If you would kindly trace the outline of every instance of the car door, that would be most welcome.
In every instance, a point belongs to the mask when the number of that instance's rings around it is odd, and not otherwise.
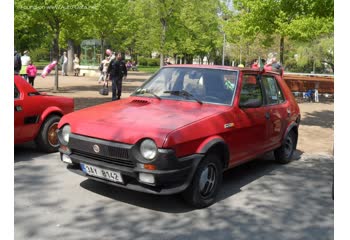
[[[286,125],[286,121],[284,120],[288,118],[288,103],[286,102],[280,87],[274,76],[268,75],[262,75],[262,84],[266,98],[266,106],[269,117],[268,125],[267,148],[273,148],[279,145],[279,143],[282,138]]]
[[[21,141],[21,131],[23,127],[24,119],[24,114],[22,110],[22,104],[23,100],[20,97],[20,92],[18,88],[14,84],[14,139],[15,143]]]
[[[14,130],[15,136],[15,143],[19,143],[32,140],[34,139],[40,127],[39,121],[42,110],[45,105],[42,101],[41,96],[36,92],[26,92],[25,88],[19,84],[20,85],[15,85],[15,92],[14,107],[14,118],[15,132]]]
[[[235,160],[239,162],[249,159],[261,153],[265,150],[267,141],[267,126],[266,109],[263,104],[264,100],[260,81],[256,74],[244,74],[242,77],[242,83],[239,98],[239,108],[235,110],[235,124],[233,149],[232,150]]]

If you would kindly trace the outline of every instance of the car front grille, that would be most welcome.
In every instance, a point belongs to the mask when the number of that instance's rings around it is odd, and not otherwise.
[[[130,167],[134,167],[135,163],[129,157],[129,153],[131,145],[117,143],[109,141],[72,134],[71,134],[69,143],[69,147],[72,153],[73,154],[93,160],[103,162],[105,162],[121,166]]]

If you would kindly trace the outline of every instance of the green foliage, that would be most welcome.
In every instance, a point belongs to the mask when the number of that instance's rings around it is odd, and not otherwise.
[[[225,57],[225,64],[230,65],[231,61],[247,63],[259,56],[266,58],[269,52],[278,52],[281,47],[285,53],[285,64],[296,67],[309,64],[311,56],[313,65],[322,66],[322,62],[326,62],[332,65],[334,61],[333,55],[320,49],[329,49],[332,43],[334,28],[334,0],[264,0],[260,1],[252,0],[234,0],[235,7],[233,11],[226,8],[225,1],[217,0],[107,0],[103,1],[81,0],[15,0],[15,47],[20,51],[30,49],[32,53],[39,49],[34,57],[40,59],[44,53],[42,49],[53,49],[56,55],[61,48],[67,49],[67,40],[73,41],[75,46],[80,45],[82,40],[94,38],[108,42],[115,51],[123,51],[131,55],[133,59],[138,59],[139,65],[152,66],[161,63],[163,56],[170,56],[174,58],[182,58],[182,62],[191,62],[194,56],[206,57],[217,64],[221,64],[224,34],[226,38]],[[161,59],[149,59],[152,52],[156,52],[160,55]],[[300,61],[294,61],[295,53],[302,57]],[[300,53],[303,46],[309,49],[308,53]],[[330,36],[328,39],[319,36]],[[105,47],[100,50],[104,53]]]
[[[333,33],[334,29],[333,22],[334,16],[333,0],[297,0],[299,1],[283,0],[278,1],[272,0],[259,1],[251,0],[238,0],[233,2],[239,11],[238,17],[232,20],[232,24],[236,24],[237,28],[233,31],[230,32],[232,39],[236,36],[244,37],[246,39],[252,39],[258,34],[263,34],[264,37],[279,36],[281,40],[280,49],[284,49],[284,40],[288,37],[297,41],[309,41],[317,38],[322,34],[326,34]],[[283,56],[283,52],[281,52],[281,56]]]
[[[33,62],[37,62],[50,61],[49,57],[50,55],[49,49],[47,48],[37,48],[32,50],[31,49],[30,55],[31,59]]]
[[[159,66],[159,60],[160,62],[159,58],[151,58],[139,57],[138,60],[138,64],[142,66]]]

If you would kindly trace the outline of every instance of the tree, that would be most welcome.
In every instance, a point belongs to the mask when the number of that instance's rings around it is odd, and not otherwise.
[[[35,23],[40,25],[43,32],[47,33],[48,38],[52,41],[53,51],[53,55],[54,59],[59,60],[59,54],[60,44],[59,46],[60,35],[62,31],[66,26],[70,26],[72,24],[77,20],[76,16],[80,14],[85,10],[89,8],[91,1],[87,0],[81,1],[83,0],[15,0],[15,15],[22,15],[26,22],[21,21],[21,17],[17,18],[20,22],[16,22],[16,17],[15,20],[15,29],[19,30],[20,26],[19,23],[23,23],[25,28],[25,26],[31,26]],[[56,65],[56,71],[54,89],[56,92],[58,89],[58,68]],[[34,33],[40,32],[39,30]],[[17,40],[15,37],[15,43]]]
[[[239,17],[240,23],[238,27],[240,34],[245,37],[252,37],[257,34],[261,33],[268,38],[274,35],[278,35],[280,39],[280,60],[283,64],[284,58],[284,43],[286,36],[296,40],[314,39],[322,34],[333,33],[334,11],[334,4],[333,0],[301,0],[297,1],[291,0],[266,0],[262,1],[248,0],[236,0],[234,3],[239,12]]]

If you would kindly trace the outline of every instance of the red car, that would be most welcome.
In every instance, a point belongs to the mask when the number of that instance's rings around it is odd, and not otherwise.
[[[57,130],[58,123],[62,116],[73,111],[74,111],[74,100],[71,98],[56,96],[51,96],[44,93],[40,93],[19,75],[14,75],[14,144],[18,144],[35,140],[38,147],[45,152],[53,152],[58,150],[59,144],[56,130]]]
[[[169,65],[162,68],[128,98],[84,109],[64,116],[59,123],[59,133],[61,160],[68,164],[67,168],[78,174],[119,187],[155,194],[173,194],[182,192],[185,199],[194,206],[200,208],[208,206],[214,202],[222,180],[222,172],[253,159],[267,151],[274,151],[276,160],[281,163],[286,163],[291,160],[297,144],[300,117],[299,108],[290,90],[279,74],[246,68],[200,65]]]

